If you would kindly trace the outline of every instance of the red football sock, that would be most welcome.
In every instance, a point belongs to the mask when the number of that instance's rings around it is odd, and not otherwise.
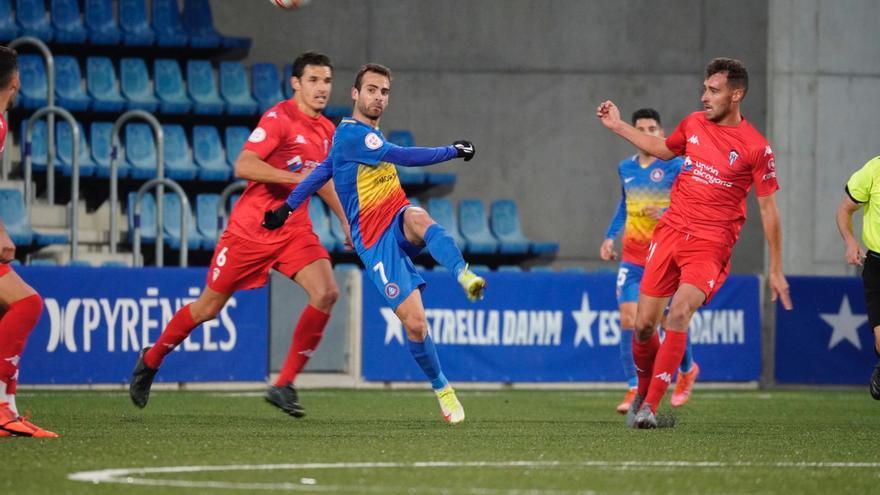
[[[671,382],[684,354],[687,343],[687,332],[667,329],[664,341],[657,353],[653,373],[648,392],[644,402],[650,405],[652,411],[656,412],[658,406]]]
[[[317,348],[322,338],[326,324],[329,320],[330,315],[319,310],[308,304],[301,315],[294,331],[289,351],[275,383],[276,386],[284,386],[293,382],[298,374]]]
[[[173,351],[182,341],[186,339],[197,325],[193,319],[190,310],[190,305],[186,305],[178,311],[170,321],[154,345],[144,356],[144,361],[147,366],[153,369],[158,369],[166,355]]]
[[[651,381],[651,377],[653,373],[655,357],[660,347],[659,333],[655,331],[650,338],[650,339],[644,342],[639,342],[636,338],[636,333],[633,331],[633,340],[632,351],[638,379],[638,393],[643,399],[647,395]]]
[[[0,321],[0,380],[6,384],[6,395],[14,395],[16,391],[19,364],[20,358],[29,335],[39,320],[43,306],[42,299],[37,293],[9,304]]]

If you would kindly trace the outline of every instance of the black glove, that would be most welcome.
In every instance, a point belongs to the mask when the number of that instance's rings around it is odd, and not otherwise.
[[[282,227],[292,211],[288,205],[286,203],[274,210],[266,211],[264,215],[264,219],[262,226],[270,230],[274,230]]]
[[[458,140],[453,143],[453,147],[455,147],[457,152],[457,157],[464,158],[464,161],[469,161],[473,158],[475,154],[475,150],[474,146],[471,142],[463,140]]]

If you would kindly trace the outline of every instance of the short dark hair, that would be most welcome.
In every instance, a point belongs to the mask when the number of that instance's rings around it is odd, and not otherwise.
[[[631,121],[634,126],[639,119],[652,119],[656,121],[659,126],[661,124],[661,120],[660,115],[658,111],[652,108],[642,108],[635,111],[632,115]]]
[[[728,84],[734,88],[739,88],[743,89],[743,94],[747,93],[748,89],[748,72],[745,66],[740,60],[722,57],[711,60],[706,67],[706,76],[707,78],[717,73],[726,72]]]
[[[364,73],[371,72],[376,73],[384,76],[388,78],[390,83],[392,79],[392,74],[390,69],[383,65],[375,63],[369,63],[362,66],[358,72],[353,87],[359,91],[361,88],[362,81]]]
[[[0,89],[4,89],[8,87],[11,82],[14,75],[18,70],[17,59],[17,52],[13,49],[4,46],[0,46]]]
[[[294,61],[291,76],[299,79],[302,77],[304,70],[307,65],[320,66],[324,66],[329,67],[332,72],[333,66],[330,59],[327,55],[313,51],[307,51],[298,56]]]

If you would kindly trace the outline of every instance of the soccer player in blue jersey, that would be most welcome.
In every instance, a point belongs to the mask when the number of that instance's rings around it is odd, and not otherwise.
[[[616,259],[618,254],[614,251],[614,240],[623,229],[622,256],[617,279],[617,297],[619,306],[621,331],[620,346],[620,358],[629,387],[624,399],[617,407],[617,413],[626,414],[637,393],[637,376],[632,351],[632,343],[639,289],[654,228],[669,205],[671,189],[684,161],[677,156],[666,162],[640,151],[636,154],[621,161],[618,167],[622,190],[621,198],[600,249],[600,257],[605,261]],[[683,406],[688,400],[699,372],[699,366],[693,361],[691,344],[688,337],[686,350],[680,366],[675,389],[670,401],[673,407]],[[632,123],[640,132],[664,138],[659,112],[651,108],[642,108],[632,114]]]
[[[354,247],[365,267],[365,276],[371,280],[397,315],[406,329],[410,352],[431,383],[439,401],[444,420],[454,425],[464,420],[464,410],[442,371],[437,353],[429,333],[421,292],[426,284],[410,260],[425,247],[436,260],[454,274],[471,301],[482,299],[486,281],[469,270],[452,236],[422,209],[410,205],[400,184],[395,166],[425,166],[456,158],[473,159],[475,148],[469,141],[457,141],[452,145],[434,148],[400,147],[386,141],[378,127],[380,118],[390,100],[391,70],[379,64],[366,64],[357,74],[351,94],[355,103],[352,117],[343,119],[335,133],[329,157],[292,191],[286,202],[275,210],[266,212],[263,226],[270,229],[281,228],[290,213],[332,178],[350,225]]]

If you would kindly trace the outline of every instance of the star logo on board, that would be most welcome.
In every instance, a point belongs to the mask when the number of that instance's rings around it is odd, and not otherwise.
[[[386,346],[393,340],[396,340],[400,345],[404,345],[403,330],[402,323],[392,309],[387,307],[380,308],[380,312],[386,323],[386,330],[384,342]]]
[[[591,310],[589,302],[589,298],[587,293],[583,291],[581,305],[579,310],[571,311],[572,315],[577,325],[574,341],[574,347],[578,347],[581,342],[584,341],[591,347],[595,347],[592,336],[592,326],[598,316],[599,312]]]
[[[820,313],[819,317],[832,327],[832,331],[828,345],[828,350],[832,349],[845,340],[850,342],[856,349],[861,350],[862,348],[857,329],[867,321],[867,315],[863,314],[853,314],[848,298],[845,294],[837,313]]]

